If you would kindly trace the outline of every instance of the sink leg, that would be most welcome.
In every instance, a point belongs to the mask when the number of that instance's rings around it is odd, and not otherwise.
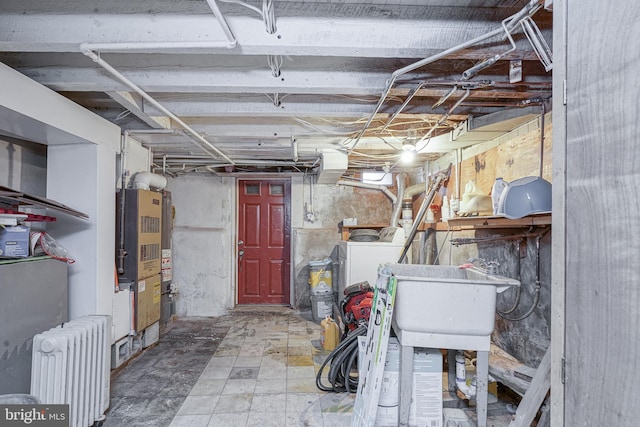
[[[400,374],[399,395],[399,426],[405,427],[409,425],[409,412],[412,396],[412,391],[414,347],[410,346],[401,346]]]
[[[489,351],[477,351],[476,374],[476,393],[477,415],[477,423],[478,427],[486,427],[487,423],[488,382],[488,367]]]

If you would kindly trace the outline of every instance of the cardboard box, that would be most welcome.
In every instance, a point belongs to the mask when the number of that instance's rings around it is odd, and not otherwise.
[[[442,354],[438,349],[416,348],[414,356],[412,402],[410,409],[409,426],[426,426],[441,427],[443,422],[442,381],[442,369],[443,365]]]
[[[0,227],[0,258],[25,258],[29,256],[29,228],[21,225],[16,226]]]

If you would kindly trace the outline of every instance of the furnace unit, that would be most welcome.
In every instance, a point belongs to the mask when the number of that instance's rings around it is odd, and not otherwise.
[[[120,283],[132,282],[132,289],[134,293],[134,324],[136,332],[140,332],[160,319],[160,306],[162,289],[161,264],[162,194],[153,191],[134,189],[125,189],[124,223],[119,225],[124,227],[124,245],[125,255],[123,265],[123,270],[120,274]]]

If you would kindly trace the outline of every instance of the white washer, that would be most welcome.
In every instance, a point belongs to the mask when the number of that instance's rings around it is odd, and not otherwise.
[[[388,239],[393,241],[358,242],[350,241],[343,241],[339,242],[339,258],[340,266],[338,288],[338,300],[344,299],[344,289],[348,286],[359,282],[366,281],[373,287],[377,278],[377,270],[379,265],[389,262],[396,263],[401,255],[404,245],[404,233],[401,228],[398,233],[394,233]]]

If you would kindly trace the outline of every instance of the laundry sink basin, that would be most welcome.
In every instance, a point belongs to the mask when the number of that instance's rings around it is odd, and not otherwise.
[[[482,269],[451,266],[406,264],[386,264],[397,280],[397,288],[392,325],[402,345],[417,347],[462,349],[490,351],[490,337],[494,329],[495,317],[496,295],[513,286],[520,286],[520,281],[497,275],[488,273]]]

